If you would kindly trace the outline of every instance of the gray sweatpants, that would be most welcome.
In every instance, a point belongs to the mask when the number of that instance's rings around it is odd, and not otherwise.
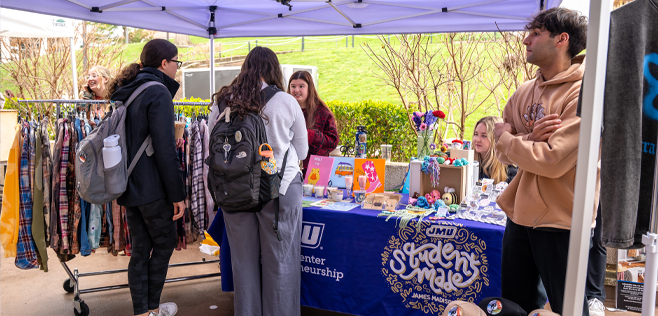
[[[302,194],[302,185],[300,177],[295,177],[284,195],[280,195],[279,230],[283,241],[278,241],[272,226],[274,222],[274,202],[272,201],[265,205],[261,212],[253,213],[223,213],[231,252],[234,283],[234,307],[236,316],[284,315],[289,316],[300,316],[301,250]]]

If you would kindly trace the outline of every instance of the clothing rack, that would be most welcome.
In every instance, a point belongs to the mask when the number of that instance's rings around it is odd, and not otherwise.
[[[121,273],[127,272],[128,269],[121,269],[82,273],[79,273],[77,267],[72,272],[67,263],[60,259],[60,263],[67,274],[69,278],[64,281],[63,288],[67,293],[74,293],[73,303],[75,316],[88,316],[90,311],[88,305],[81,299],[80,295],[82,294],[128,288],[128,284],[113,285],[86,289],[81,289],[79,278],[85,277]],[[19,103],[56,103],[56,117],[59,118],[62,104],[106,104],[111,103],[105,100],[72,100],[55,99],[51,100],[18,100]],[[221,276],[221,273],[216,273],[197,275],[168,279],[165,280],[166,283],[194,280]],[[170,264],[169,268],[215,263],[219,266],[220,259],[206,261],[205,257],[200,261]],[[174,106],[192,106],[197,107],[208,106],[208,102],[174,102]]]

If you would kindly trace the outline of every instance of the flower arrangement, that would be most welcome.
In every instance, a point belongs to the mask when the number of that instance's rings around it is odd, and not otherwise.
[[[417,150],[418,154],[418,158],[422,159],[424,157],[429,156],[432,150],[436,148],[436,145],[432,143],[434,134],[433,131],[438,127],[437,124],[438,119],[445,119],[445,113],[439,110],[436,111],[418,112],[419,111],[413,112],[412,120],[416,128],[418,136]]]

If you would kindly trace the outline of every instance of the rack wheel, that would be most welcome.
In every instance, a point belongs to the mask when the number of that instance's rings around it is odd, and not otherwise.
[[[67,293],[71,293],[75,290],[74,289],[73,285],[71,285],[70,279],[67,278],[63,284],[63,288]]]
[[[80,302],[80,304],[81,312],[78,312],[74,307],[74,312],[75,316],[88,316],[90,311],[88,305],[84,302]]]

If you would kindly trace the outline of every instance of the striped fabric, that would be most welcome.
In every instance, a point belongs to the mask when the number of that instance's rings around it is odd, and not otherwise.
[[[19,185],[20,195],[19,220],[19,231],[15,264],[18,268],[25,269],[39,268],[38,259],[38,255],[31,231],[32,219],[32,198],[30,170],[34,171],[34,162],[33,158],[34,145],[31,140],[29,127],[25,127],[23,131],[24,135],[24,141],[21,156]]]
[[[68,122],[67,126],[70,130],[69,155],[67,165],[66,183],[67,187],[67,193],[69,204],[69,221],[68,225],[69,229],[68,233],[69,237],[69,244],[70,254],[76,254],[80,253],[80,240],[78,235],[80,231],[79,227],[81,218],[81,200],[75,188],[75,149],[79,136],[73,122]]]
[[[68,219],[69,207],[67,189],[66,181],[67,177],[67,172],[69,151],[70,134],[65,122],[63,130],[64,135],[62,145],[60,169],[59,194],[59,230],[61,234],[61,249],[60,253],[69,249],[68,232]]]
[[[199,128],[199,122],[195,121],[191,126],[190,147],[190,157],[192,161],[192,177],[191,200],[191,210],[193,215],[195,232],[202,236],[205,229],[205,219],[206,209],[205,190],[203,172],[203,155],[202,140]]]

